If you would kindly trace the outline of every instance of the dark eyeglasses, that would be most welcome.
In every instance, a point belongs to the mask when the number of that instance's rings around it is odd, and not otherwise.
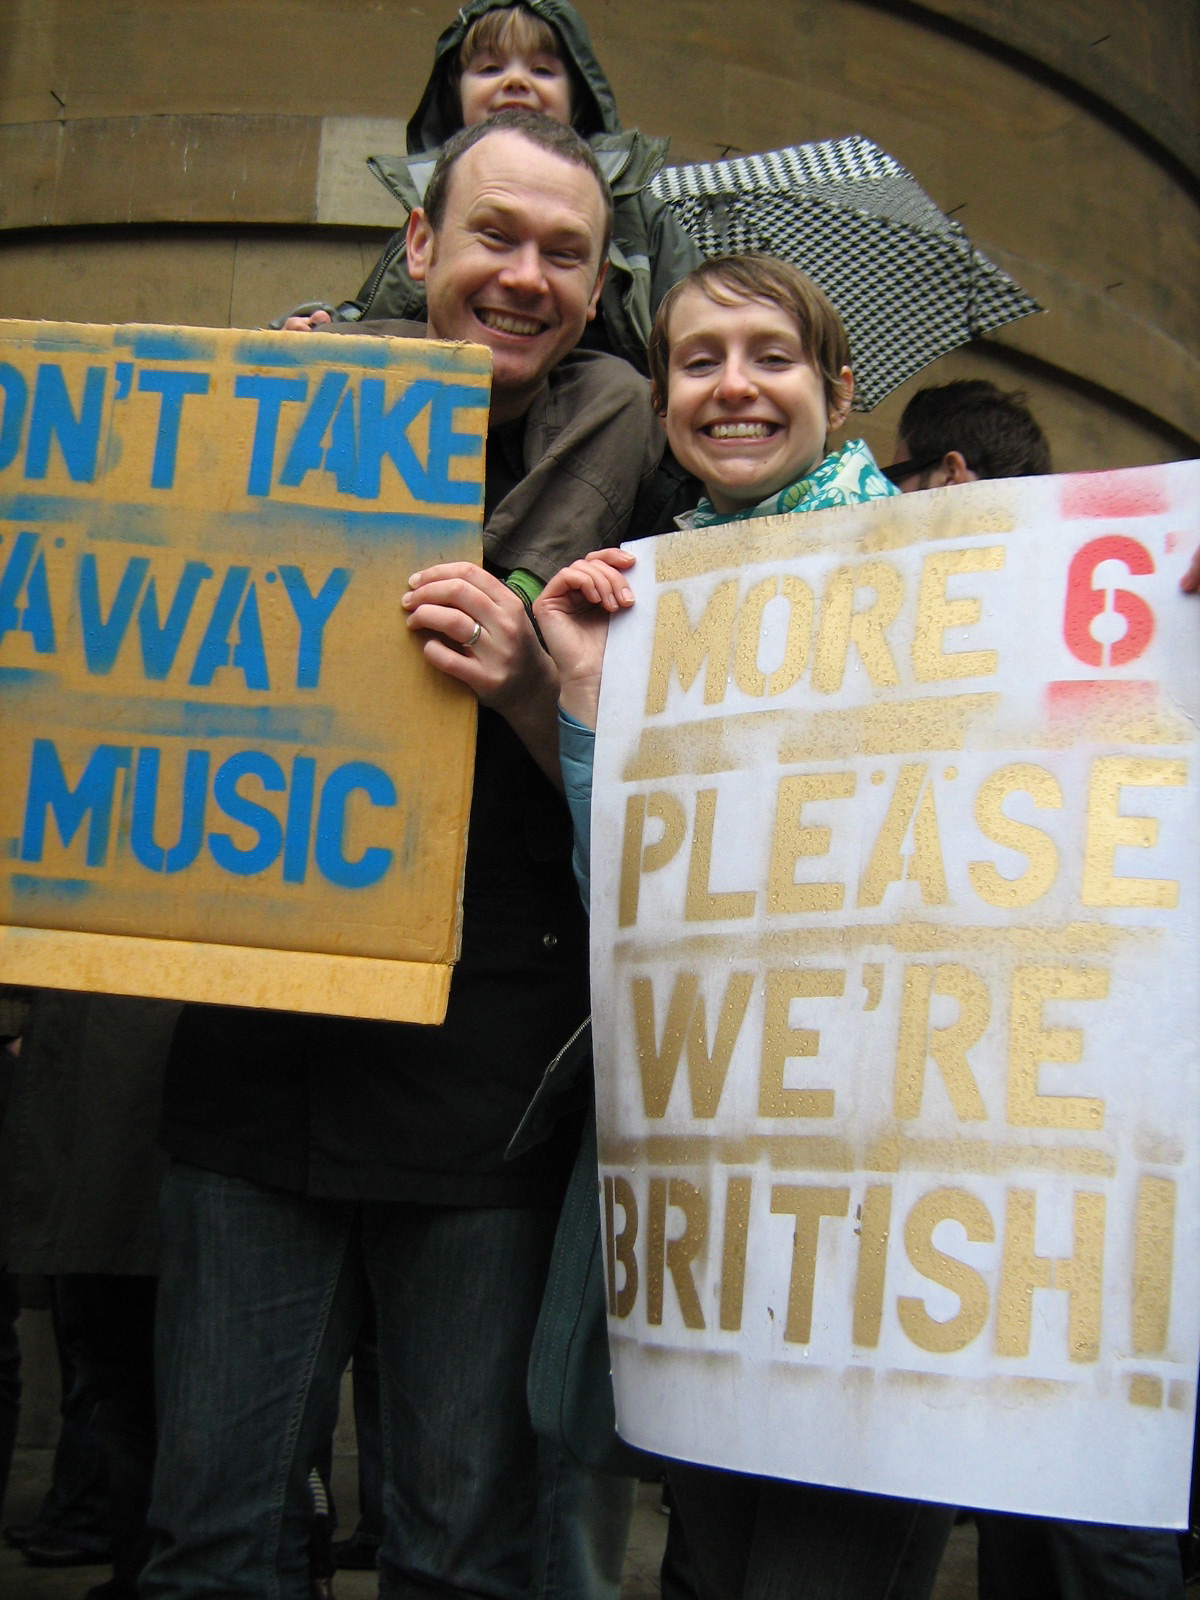
[[[896,486],[914,476],[919,476],[941,464],[946,453],[942,452],[929,457],[899,461],[881,469],[884,476]]]

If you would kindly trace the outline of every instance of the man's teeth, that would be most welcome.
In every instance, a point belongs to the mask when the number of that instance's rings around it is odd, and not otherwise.
[[[493,330],[516,335],[536,335],[542,331],[542,324],[534,320],[492,310],[482,310],[477,313],[480,321]]]
[[[706,431],[715,439],[753,439],[769,437],[775,430],[772,425],[761,422],[726,422],[711,424]]]

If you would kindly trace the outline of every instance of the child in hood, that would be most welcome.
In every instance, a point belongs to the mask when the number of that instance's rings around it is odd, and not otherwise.
[[[567,0],[471,0],[438,39],[431,76],[407,128],[407,157],[374,156],[368,165],[408,212],[421,202],[442,144],[457,130],[513,106],[537,111],[573,126],[591,145],[612,188],[615,210],[613,239],[597,316],[582,343],[620,355],[645,373],[646,345],[655,313],[667,290],[701,262],[701,253],[669,210],[647,187],[664,163],[668,141],[621,129],[611,88],[594,54],[585,22]],[[311,330],[331,320],[425,320],[424,292],[407,274],[404,229],[393,235],[358,295],[336,307],[303,308],[285,320],[284,327]]]

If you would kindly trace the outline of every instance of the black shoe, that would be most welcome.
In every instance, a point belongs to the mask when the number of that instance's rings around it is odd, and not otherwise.
[[[332,1543],[334,1566],[339,1570],[376,1571],[378,1564],[378,1557],[381,1540],[357,1531],[350,1538]]]
[[[69,1539],[51,1534],[43,1534],[20,1547],[26,1562],[34,1567],[55,1568],[65,1568],[108,1564],[112,1558],[110,1552],[85,1550],[71,1543]]]

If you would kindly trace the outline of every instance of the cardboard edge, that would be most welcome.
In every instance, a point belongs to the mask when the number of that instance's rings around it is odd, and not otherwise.
[[[452,969],[451,965],[333,954],[210,944],[122,935],[0,925],[0,983],[407,1022],[439,1025],[445,1017]]]

